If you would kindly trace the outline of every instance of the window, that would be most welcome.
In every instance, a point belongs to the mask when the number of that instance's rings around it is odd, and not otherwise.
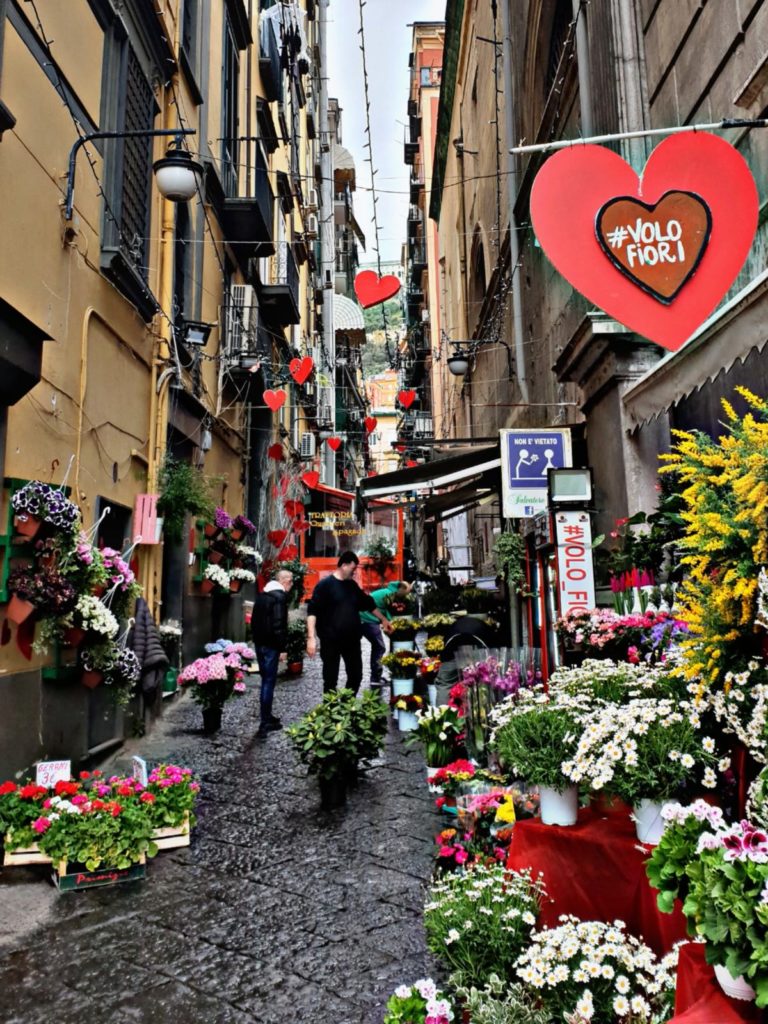
[[[181,29],[181,62],[186,76],[191,86],[197,102],[202,102],[202,97],[199,93],[199,88],[201,77],[200,54],[201,49],[200,30],[200,10],[201,0],[184,0],[183,5]]]
[[[238,111],[239,61],[237,48],[228,16],[224,21],[222,97],[222,148],[221,153],[222,185],[227,196],[237,196],[238,174],[238,136],[239,132]]]

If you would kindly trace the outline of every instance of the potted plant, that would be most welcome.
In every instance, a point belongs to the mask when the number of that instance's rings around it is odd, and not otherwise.
[[[455,808],[457,796],[462,788],[476,776],[477,770],[474,764],[466,759],[460,758],[437,770],[432,777],[432,788],[442,794],[435,801],[438,809]]]
[[[15,569],[10,573],[7,586],[12,596],[6,614],[10,621],[20,624],[28,619],[33,612],[40,617],[60,618],[68,613],[75,605],[76,591],[72,584],[54,564],[35,566],[22,566]]]
[[[194,809],[201,787],[190,769],[171,764],[161,764],[152,770],[148,777],[146,791],[147,812],[153,827],[152,839],[160,849],[176,848],[189,845],[191,828],[195,825]]]
[[[244,645],[231,645],[222,651],[198,659],[183,668],[178,678],[179,685],[191,684],[191,696],[202,708],[204,733],[209,735],[216,732],[220,728],[224,703],[236,694],[244,693],[246,689],[243,672],[244,664],[255,659],[255,652]]]
[[[414,731],[417,727],[417,714],[424,706],[424,699],[417,695],[404,693],[399,695],[393,694],[390,699],[390,706],[397,715],[398,727],[401,732]]]
[[[258,571],[263,561],[263,557],[256,548],[245,544],[237,544],[235,550],[235,564],[254,572]]]
[[[106,599],[112,612],[118,620],[128,617],[134,613],[136,599],[141,595],[141,589],[130,566],[123,558],[120,552],[108,547],[104,547],[100,554],[106,574],[106,584],[107,590]]]
[[[256,526],[248,518],[243,515],[237,515],[232,524],[230,535],[234,541],[238,541],[247,536],[255,535],[256,531]]]
[[[412,693],[415,679],[418,674],[421,663],[421,658],[418,654],[406,649],[399,649],[390,652],[382,657],[382,664],[390,673],[392,695]]]
[[[371,560],[382,580],[385,578],[388,568],[393,564],[396,551],[394,543],[382,536],[377,536],[370,540],[365,547],[365,553]]]
[[[230,584],[229,588],[231,592],[238,592],[243,583],[255,583],[256,577],[252,571],[242,568],[236,567],[229,570]]]
[[[410,986],[400,985],[388,1000],[383,1024],[449,1024],[454,1018],[451,1002],[445,994],[440,991],[431,979],[420,979]]]
[[[166,455],[160,474],[159,481],[160,493],[157,504],[157,514],[163,518],[163,531],[168,540],[174,543],[183,541],[187,515],[206,520],[212,521],[214,513],[214,504],[210,492],[210,482],[202,473],[190,464]]]
[[[206,566],[200,586],[201,593],[206,594],[210,593],[215,590],[221,593],[229,593],[231,581],[230,573],[220,565],[215,564]]]
[[[421,620],[421,624],[427,631],[430,638],[440,637],[444,639],[456,620],[456,615],[445,613],[432,613],[427,615]]]
[[[287,671],[293,675],[298,675],[302,672],[304,655],[306,648],[307,628],[305,620],[301,619],[289,622],[286,653]]]
[[[31,782],[20,785],[11,780],[0,783],[0,836],[4,849],[4,866],[11,866],[15,864],[50,863],[50,857],[40,853],[37,843],[38,833],[32,828],[32,824],[43,813],[43,801],[51,794],[47,788]]]
[[[135,653],[129,648],[116,644],[112,641],[106,640],[101,643],[93,646],[82,652],[81,658],[83,667],[82,683],[91,688],[102,683],[110,687],[110,695],[117,706],[127,706],[141,675],[141,666]]]
[[[390,623],[391,627],[390,638],[393,651],[412,649],[414,640],[418,625],[416,621],[410,618],[404,617],[397,617],[392,619]]]
[[[456,710],[447,706],[441,707],[428,707],[417,712],[417,727],[415,732],[414,741],[420,743],[424,749],[428,784],[437,770],[455,760],[459,753],[463,731],[463,722]]]
[[[79,526],[81,516],[79,508],[65,496],[62,490],[40,481],[30,481],[14,493],[11,498],[11,506],[14,513],[14,525],[17,533],[31,540],[38,532],[43,523],[54,530],[69,533],[75,532]]]

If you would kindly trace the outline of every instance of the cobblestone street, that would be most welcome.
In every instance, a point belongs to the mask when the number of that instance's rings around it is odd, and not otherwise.
[[[4,870],[0,878],[0,1020],[5,1024],[237,1024],[287,1024],[310,1020],[317,1024],[380,1024],[386,1000],[395,986],[430,972],[420,914],[437,820],[431,812],[420,750],[407,746],[391,726],[384,755],[351,793],[346,809],[321,813],[316,780],[306,778],[284,736],[276,732],[265,742],[254,739],[258,720],[258,676],[243,699],[227,704],[222,731],[212,739],[202,736],[200,709],[187,697],[177,698],[151,736],[126,746],[116,764],[125,769],[128,755],[138,753],[151,762],[169,760],[193,768],[202,781],[202,797],[191,847],[162,853],[149,863],[146,881],[58,896],[45,878],[46,868]],[[274,710],[289,724],[322,696],[317,659],[301,679],[280,681]]]

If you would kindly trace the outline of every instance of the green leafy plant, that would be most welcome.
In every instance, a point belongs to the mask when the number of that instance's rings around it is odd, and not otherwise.
[[[304,594],[304,579],[309,571],[309,566],[301,562],[297,557],[296,559],[280,561],[274,566],[274,571],[286,570],[292,573],[293,577],[292,589],[289,592],[289,606],[295,608],[299,607]]]
[[[407,742],[423,745],[426,764],[432,767],[444,767],[457,759],[461,748],[460,737],[463,731],[463,722],[454,708],[446,705],[441,707],[429,707],[417,713],[418,727]]]
[[[166,455],[159,475],[159,487],[160,493],[157,504],[157,512],[163,519],[163,530],[170,541],[179,542],[183,540],[187,514],[209,521],[213,519],[215,503],[211,494],[209,479],[188,463]]]
[[[321,703],[286,731],[300,761],[307,767],[309,774],[317,775],[322,781],[352,774],[359,765],[377,754],[381,748],[386,730],[386,713],[378,696],[368,691],[360,698],[356,698],[349,690],[344,689],[325,694]]]
[[[666,804],[661,812],[665,822],[665,829],[659,842],[654,848],[650,858],[646,863],[646,871],[651,885],[657,890],[657,905],[663,913],[672,913],[676,900],[686,901],[690,881],[688,869],[698,858],[697,849],[699,840],[704,833],[720,828],[723,823],[723,814],[720,809],[699,800],[686,808],[677,803]],[[695,935],[695,922],[688,921],[688,931],[691,936]]]
[[[504,578],[512,589],[521,595],[529,595],[525,564],[526,556],[526,545],[525,538],[517,532],[510,531],[500,535],[494,545],[494,559],[497,570]]]
[[[532,1005],[529,994],[520,985],[512,984],[495,973],[490,976],[486,985],[480,988],[474,986],[457,988],[457,995],[469,1013],[472,1024],[551,1024],[552,1019],[547,1010]]]
[[[305,620],[302,619],[289,622],[288,629],[286,655],[286,659],[289,665],[302,662],[305,654],[307,637],[307,628]]]
[[[76,805],[62,797],[54,796],[43,820],[49,823],[39,837],[39,848],[57,864],[63,860],[84,865],[91,872],[103,865],[123,869],[139,861],[143,855],[154,856],[158,849],[152,839],[153,825],[144,807],[140,802],[130,799],[121,802],[95,800]]]

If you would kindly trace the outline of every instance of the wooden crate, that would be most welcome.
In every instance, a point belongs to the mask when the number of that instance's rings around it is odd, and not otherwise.
[[[20,848],[11,851],[4,847],[3,867],[22,866],[40,864],[46,865],[52,863],[51,858],[40,852],[39,848],[37,844],[32,844],[28,847]]]
[[[191,834],[189,814],[187,814],[184,821],[181,826],[173,827],[159,828],[155,829],[152,835],[152,841],[155,842],[159,850],[164,850],[189,846],[191,841]]]
[[[104,867],[94,871],[69,871],[69,865],[67,861],[61,861],[54,870],[52,878],[55,885],[60,892],[80,891],[97,887],[144,879],[146,875],[146,859],[143,854],[140,862],[124,869]]]

